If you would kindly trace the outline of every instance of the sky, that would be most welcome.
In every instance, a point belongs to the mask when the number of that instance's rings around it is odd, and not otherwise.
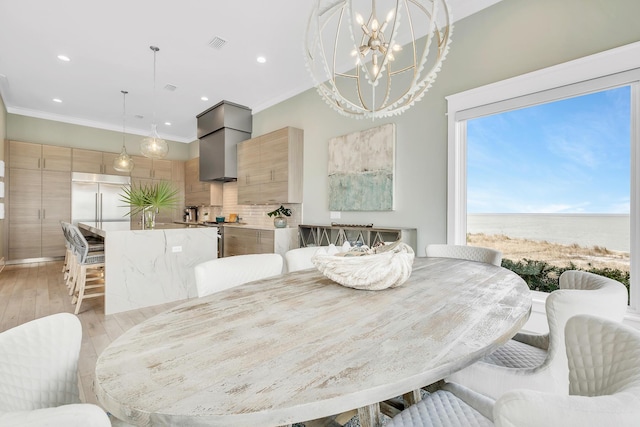
[[[625,86],[600,92],[475,119],[467,121],[467,213],[601,213],[630,214],[630,86]]]

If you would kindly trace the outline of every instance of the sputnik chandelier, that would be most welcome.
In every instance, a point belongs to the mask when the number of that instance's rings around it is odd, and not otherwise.
[[[452,29],[449,10],[445,0],[317,0],[308,22],[305,50],[307,65],[320,94],[330,106],[342,114],[354,118],[380,118],[401,114],[422,98],[434,82],[448,51]]]

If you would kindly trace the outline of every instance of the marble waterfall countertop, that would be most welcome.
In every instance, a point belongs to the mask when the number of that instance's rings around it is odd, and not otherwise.
[[[105,297],[105,315],[196,297],[196,289],[194,267],[203,262],[217,258],[218,242],[217,227],[196,227],[183,224],[157,224],[155,228],[142,230],[126,222],[104,222],[100,223],[78,223],[79,228],[103,237],[105,241],[105,272],[106,276]]]

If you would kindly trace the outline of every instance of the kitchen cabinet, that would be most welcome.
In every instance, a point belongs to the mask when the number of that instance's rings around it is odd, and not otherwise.
[[[303,163],[303,131],[292,127],[288,127],[239,143],[237,148],[238,156],[238,204],[265,204],[288,203],[302,203]]]
[[[290,249],[297,247],[297,230],[294,228],[270,229],[259,229],[242,226],[223,226],[223,257],[247,254],[272,253],[278,253],[284,255]]]
[[[216,182],[213,183],[200,181],[199,164],[199,158],[194,158],[185,162],[185,206],[222,206],[222,182]]]
[[[8,173],[9,183],[9,223],[8,256],[9,260],[65,256],[65,242],[59,221],[71,221],[71,172],[11,168]]]
[[[13,168],[47,171],[71,171],[71,148],[52,146],[16,141],[9,141],[9,160],[8,167]]]
[[[17,141],[8,141],[8,190],[7,198],[8,214],[8,260],[63,256],[65,253],[65,242],[59,221],[71,221],[71,175],[72,157],[70,148],[44,145]]]
[[[173,168],[171,160],[158,159],[152,159],[141,156],[132,156],[135,165],[130,174],[132,178],[144,178],[158,180],[164,180],[173,181],[173,174],[172,172]]]
[[[119,153],[111,153],[92,150],[80,149],[75,148],[72,150],[73,172],[79,172],[99,174],[104,174],[124,176],[129,176],[129,172],[124,172],[116,171],[113,167],[113,162],[119,155]]]

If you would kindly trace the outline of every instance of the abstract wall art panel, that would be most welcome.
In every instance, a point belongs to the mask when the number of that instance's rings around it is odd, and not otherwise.
[[[395,160],[395,124],[386,124],[378,127],[329,139],[328,156],[329,194],[329,211],[386,211],[393,210]]]

